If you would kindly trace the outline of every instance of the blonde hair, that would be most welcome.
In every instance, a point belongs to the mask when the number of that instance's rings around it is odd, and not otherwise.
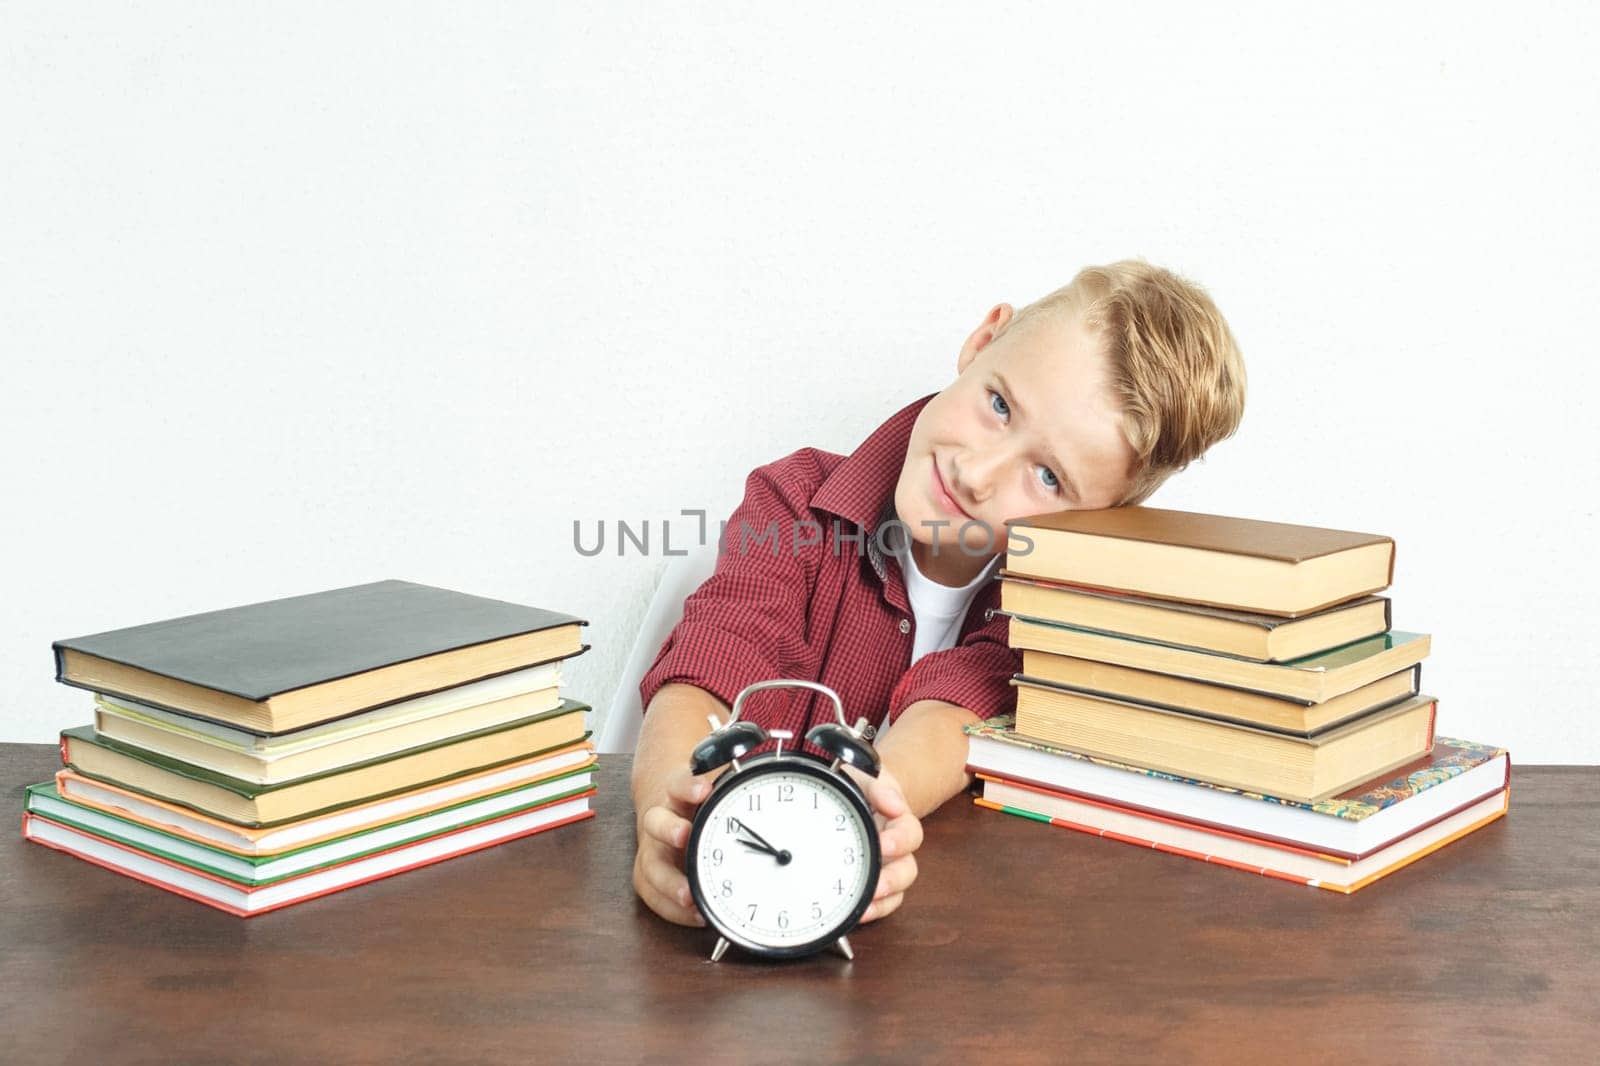
[[[1174,473],[1180,472],[1217,442],[1233,435],[1242,419],[1247,385],[1244,361],[1228,326],[1208,294],[1201,287],[1165,269],[1135,258],[1082,269],[1068,284],[1015,312],[999,336],[1046,316],[1079,315],[1085,327],[1102,341],[1110,368],[1110,388],[1121,404],[1124,434],[1138,457],[1130,488],[1112,506],[1141,504]]]

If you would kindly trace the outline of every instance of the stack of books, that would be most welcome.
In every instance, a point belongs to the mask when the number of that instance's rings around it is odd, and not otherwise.
[[[1435,736],[1437,701],[1419,688],[1430,636],[1391,629],[1391,602],[1379,593],[1393,581],[1394,543],[1384,536],[1141,507],[1045,515],[1013,523],[1013,549],[1000,576],[1012,647],[1022,652],[1015,717],[970,727],[968,767],[983,783],[980,805],[1170,852],[1350,893],[1501,816],[1509,803],[1510,758],[1502,748]]]
[[[580,639],[581,618],[403,581],[385,581],[196,615],[55,642],[57,679],[94,693],[94,722],[61,732],[62,771],[27,790],[23,837],[237,915],[251,916],[593,816],[594,753],[584,719],[589,705],[562,695],[560,663],[589,649]]]

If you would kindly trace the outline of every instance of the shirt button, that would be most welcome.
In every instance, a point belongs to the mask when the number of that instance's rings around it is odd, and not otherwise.
[[[899,623],[899,631],[903,634],[908,634],[911,629],[911,624],[909,620],[902,618]]]

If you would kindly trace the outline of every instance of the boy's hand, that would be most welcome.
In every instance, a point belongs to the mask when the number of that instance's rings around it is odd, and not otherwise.
[[[920,821],[913,812],[896,777],[885,766],[875,779],[846,766],[847,771],[863,789],[879,824],[882,868],[873,900],[861,919],[863,924],[887,916],[901,905],[906,891],[916,879],[918,871],[914,853],[923,841],[923,832]]]
[[[638,897],[655,913],[674,924],[699,927],[706,924],[693,902],[684,868],[684,853],[690,830],[690,820],[710,791],[711,780],[693,775],[687,769],[674,773],[667,783],[667,804],[649,807],[638,820],[638,844],[632,882]],[[898,781],[886,767],[873,779],[849,767],[845,768],[863,789],[878,822],[883,863],[873,899],[861,920],[862,924],[882,918],[899,908],[918,871],[914,854],[924,838],[921,823],[912,812]]]
[[[701,803],[709,794],[712,782],[705,776],[697,777],[686,768],[672,774],[667,783],[666,804],[649,807],[638,819],[638,844],[633,873],[633,885],[641,900],[656,914],[675,924],[703,927],[706,923],[694,904],[685,873],[685,849],[690,831],[690,820]]]

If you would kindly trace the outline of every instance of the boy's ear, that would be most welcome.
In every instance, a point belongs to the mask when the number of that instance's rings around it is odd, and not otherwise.
[[[966,370],[978,353],[992,341],[996,335],[1004,329],[1011,319],[1014,312],[1012,305],[1005,303],[1000,303],[990,310],[975,331],[967,338],[958,357],[958,375]]]

